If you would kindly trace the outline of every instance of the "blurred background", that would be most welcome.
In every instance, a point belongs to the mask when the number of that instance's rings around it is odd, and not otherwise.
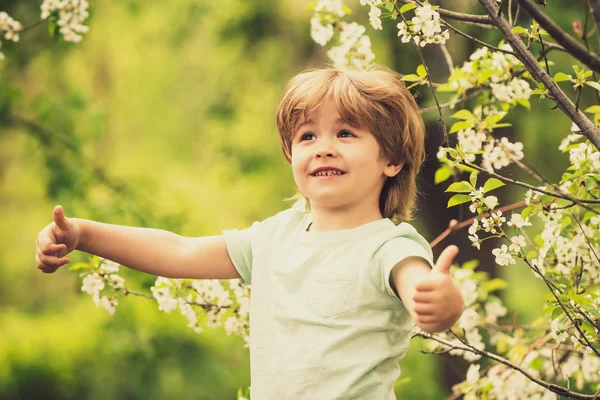
[[[157,0],[90,1],[90,31],[79,45],[51,39],[45,23],[22,34],[20,43],[2,42],[6,60],[0,62],[0,399],[235,399],[238,389],[249,386],[249,356],[241,338],[227,336],[222,328],[195,335],[179,313],[163,314],[154,301],[138,298],[122,298],[114,316],[95,306],[89,296],[81,292],[77,273],[62,269],[51,275],[42,274],[34,266],[35,239],[39,231],[51,221],[53,205],[62,204],[67,215],[113,223],[167,229],[186,236],[214,235],[225,229],[242,228],[288,207],[283,199],[295,193],[291,171],[282,155],[275,127],[275,112],[285,81],[306,68],[326,66],[326,50],[310,40],[310,1],[288,0],[163,1]],[[520,108],[507,118],[514,125],[497,133],[524,143],[526,159],[555,182],[569,162],[557,149],[561,139],[569,133],[570,122],[548,102],[532,101],[532,111]],[[442,399],[450,395],[450,384],[463,380],[467,365],[458,358],[421,354],[421,342],[414,340],[404,361],[396,395],[403,399]],[[436,256],[448,243],[461,245],[460,263],[478,257],[484,270],[507,279],[511,285],[502,294],[510,312],[523,324],[531,323],[539,313],[544,290],[523,264],[496,270],[490,251],[494,243],[485,243],[480,252],[469,246],[465,231],[448,238],[433,250]],[[435,154],[441,141],[436,112],[424,114],[428,127],[428,160],[420,180],[420,209],[414,224],[429,241],[441,233],[452,218],[464,219],[470,216],[468,209],[446,209],[445,184],[435,188],[433,174],[438,165]],[[399,42],[394,20],[384,19],[384,31],[374,31],[368,23],[368,10],[357,1],[345,3],[355,12],[345,19],[366,25],[378,62],[404,73],[413,73],[420,62],[413,47]],[[546,11],[569,33],[574,20],[583,19],[584,2],[552,1]],[[0,0],[0,8],[25,25],[40,20],[39,1]],[[424,50],[434,81],[441,82],[449,75],[440,50],[430,45]],[[478,47],[454,34],[447,45],[458,66]],[[456,22],[455,26],[496,45],[500,38],[497,32]],[[458,11],[484,13],[476,0],[434,2]],[[136,288],[148,290],[155,278],[122,270],[122,275]],[[505,187],[497,192],[502,204],[521,200],[525,191]],[[564,54],[551,53],[555,71],[570,72],[571,61]],[[422,108],[434,105],[429,93],[421,88],[418,99]],[[532,181],[518,170],[508,168],[516,178]],[[583,97],[582,108],[593,104],[595,99]],[[89,258],[80,252],[72,257],[72,262]]]

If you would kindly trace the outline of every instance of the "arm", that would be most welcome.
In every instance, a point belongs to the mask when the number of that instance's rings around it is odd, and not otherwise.
[[[223,236],[211,236],[194,238],[181,236],[165,230],[114,225],[80,219],[74,219],[81,229],[81,240],[77,249],[92,254],[111,260],[133,269],[154,275],[173,278],[218,279],[229,279],[240,278],[229,256]]]
[[[61,206],[54,208],[54,221],[41,231],[36,242],[36,263],[39,269],[48,273],[54,272],[61,266],[70,262],[66,255],[74,250],[79,250],[108,259],[133,269],[155,275],[174,278],[223,279],[240,278],[230,258],[223,235],[195,238],[185,237],[164,230],[113,225],[83,219],[67,218],[64,214]]]
[[[428,332],[439,332],[451,328],[461,315],[464,304],[462,294],[449,275],[449,270],[452,262],[458,251],[454,245],[443,251],[433,269],[429,265],[425,260],[419,257],[409,257],[395,265],[390,276],[392,286],[397,292],[409,312],[419,327]]]

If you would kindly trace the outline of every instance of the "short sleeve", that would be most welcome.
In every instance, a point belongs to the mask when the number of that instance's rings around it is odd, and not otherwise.
[[[261,230],[261,223],[258,222],[254,222],[251,227],[241,230],[229,230],[223,231],[223,233],[226,243],[227,250],[234,266],[241,277],[241,284],[246,285],[251,283],[253,260],[253,243],[256,243]]]
[[[409,257],[420,257],[424,259],[433,267],[433,256],[431,248],[426,240],[410,225],[406,223],[402,223],[397,227],[400,234],[386,241],[375,254],[374,267],[371,272],[374,283],[380,291],[396,298],[399,298],[390,284],[390,277],[393,267],[401,261]]]

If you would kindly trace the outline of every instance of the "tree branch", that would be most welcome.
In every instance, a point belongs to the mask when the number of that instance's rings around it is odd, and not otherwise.
[[[488,15],[478,15],[463,13],[455,12],[450,10],[444,9],[440,7],[436,10],[440,15],[453,20],[476,24],[484,25],[488,25],[490,28],[492,24]],[[422,3],[409,0],[399,0],[400,3],[405,4],[417,4],[421,5]]]
[[[533,4],[530,0],[517,0],[521,6],[525,9],[530,16],[539,23],[541,27],[545,29],[554,39],[566,49],[576,58],[593,70],[600,73],[600,58],[587,51],[586,48],[564,31],[553,21]]]
[[[516,57],[521,61],[534,78],[545,85],[561,110],[581,129],[581,133],[588,138],[597,149],[600,149],[600,131],[579,109],[578,111],[573,103],[558,86],[546,72],[535,58],[527,49],[520,39],[512,32],[512,28],[503,15],[497,15],[498,10],[494,0],[479,0],[486,10],[499,30],[516,53]],[[521,3],[526,2],[526,0],[517,0]]]
[[[600,212],[589,208],[583,203],[596,204],[600,204],[600,200],[594,200],[580,199],[569,196],[562,193],[551,192],[516,180],[487,170],[475,164],[466,161],[462,161],[463,164],[469,167],[476,169],[481,172],[485,173],[490,176],[498,179],[506,183],[510,183],[548,195],[566,200],[568,200],[597,214]]]
[[[477,354],[498,362],[519,372],[535,383],[557,394],[571,398],[579,399],[594,400],[595,396],[570,391],[569,389],[544,381],[533,376],[519,366],[502,357],[486,351],[477,349],[469,344],[464,342],[460,345],[449,341],[424,331],[422,331],[413,335],[436,341],[453,349],[468,351],[472,353]]]

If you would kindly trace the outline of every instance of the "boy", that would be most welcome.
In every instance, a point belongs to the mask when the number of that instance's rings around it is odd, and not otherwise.
[[[416,195],[416,178],[424,157],[424,127],[415,102],[396,73],[382,68],[369,71],[333,68],[309,71],[296,76],[288,83],[277,113],[277,126],[284,154],[291,165],[299,197],[305,200],[306,210],[293,207],[241,231],[226,231],[220,236],[189,238],[159,230],[119,226],[65,217],[61,206],[54,208],[54,221],[38,235],[36,264],[43,272],[52,272],[69,261],[66,255],[76,249],[101,256],[131,268],[156,275],[175,278],[222,279],[240,278],[244,283],[252,283],[250,337],[252,399],[394,399],[393,384],[400,374],[398,362],[406,353],[415,321],[422,330],[436,332],[450,328],[462,313],[463,297],[450,278],[449,268],[458,250],[454,245],[444,250],[434,266],[428,243],[406,221],[397,225],[391,219],[409,220]]]

